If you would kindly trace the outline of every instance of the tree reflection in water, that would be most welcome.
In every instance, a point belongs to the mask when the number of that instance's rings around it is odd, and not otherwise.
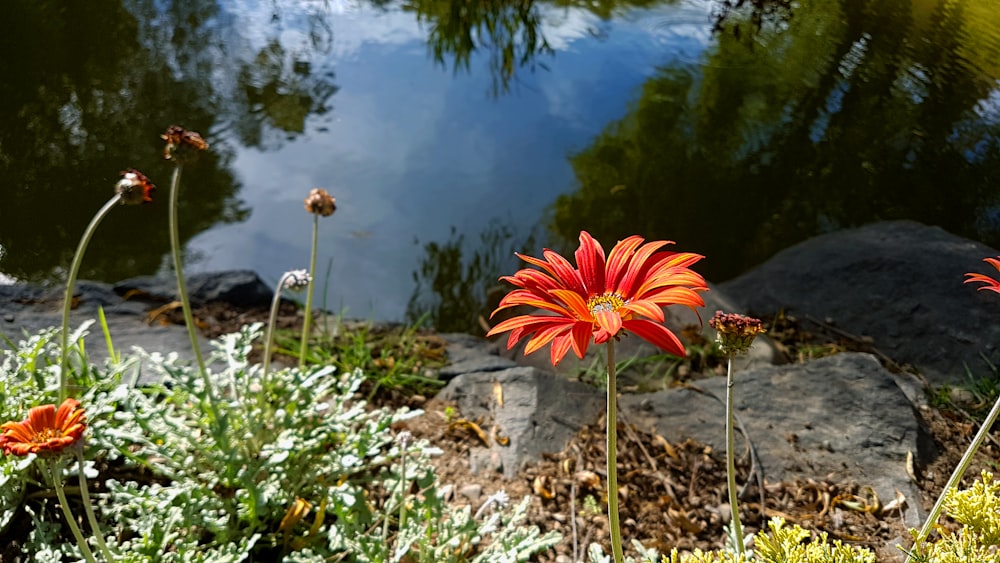
[[[984,46],[997,44],[1000,32],[988,0],[924,3],[869,1],[798,3],[788,18],[763,22],[752,41],[726,31],[742,23],[729,14],[701,65],[666,65],[647,81],[637,102],[624,118],[611,124],[589,147],[570,158],[580,186],[575,192],[559,197],[554,206],[553,230],[569,241],[584,227],[601,240],[616,240],[633,233],[680,241],[684,249],[706,253],[705,271],[711,280],[721,281],[748,269],[777,251],[819,233],[878,220],[904,218],[920,220],[1000,247],[1000,226],[996,222],[1000,192],[994,179],[1000,170],[1000,111],[996,91],[1000,68]]]
[[[218,140],[233,130],[244,145],[272,149],[303,131],[306,117],[326,112],[336,88],[331,70],[313,65],[331,46],[330,30],[322,11],[307,14],[307,44],[284,45],[277,32],[255,56],[245,57],[238,46],[246,41],[215,2],[172,2],[97,0],[83,4],[49,0],[13,0],[5,3],[0,28],[0,158],[0,184],[4,187],[0,216],[0,244],[8,250],[2,270],[19,279],[42,280],[60,276],[92,212],[107,200],[120,169],[139,167],[165,189],[170,169],[161,159],[163,129],[175,123],[203,133],[213,146],[186,174],[180,206],[182,242],[218,223],[241,221],[250,213],[236,196],[240,187],[229,167],[233,148]],[[155,204],[111,216],[98,232],[83,266],[80,277],[110,281],[157,271],[167,250],[166,206]],[[271,19],[284,17],[276,5]]]
[[[512,229],[494,219],[480,232],[477,245],[468,245],[464,235],[452,228],[449,240],[443,243],[429,242],[424,244],[419,270],[413,273],[414,289],[407,306],[406,317],[408,322],[421,322],[443,332],[464,332],[483,335],[490,322],[490,315],[502,296],[510,289],[498,282],[499,275],[511,273],[522,266],[514,252],[530,253],[535,245],[535,236],[530,236],[518,242]]]

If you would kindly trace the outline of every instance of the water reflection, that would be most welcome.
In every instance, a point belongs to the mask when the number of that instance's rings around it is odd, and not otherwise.
[[[318,14],[309,14],[306,39],[287,46],[284,37],[273,37],[251,57],[233,46],[245,41],[229,16],[215,3],[104,0],[80,4],[49,0],[21,0],[4,3],[5,15],[0,21],[0,153],[0,184],[4,187],[0,216],[0,244],[9,252],[3,264],[4,272],[20,279],[38,280],[59,276],[93,211],[109,198],[119,170],[130,167],[141,169],[166,191],[170,168],[162,161],[159,134],[174,122],[203,133],[214,149],[186,172],[180,206],[182,241],[216,224],[245,220],[250,210],[235,196],[241,187],[229,167],[234,147],[227,141],[234,131],[242,144],[268,149],[300,133],[307,115],[325,113],[336,88],[331,71],[311,65],[312,59],[330,44],[329,33]],[[109,281],[157,271],[167,250],[166,205],[151,205],[111,215],[96,235],[80,276]],[[88,30],[85,40],[78,35],[80,28]],[[283,17],[276,7],[271,19]]]
[[[438,0],[408,0],[404,9],[415,12],[419,21],[428,27],[428,46],[437,63],[447,66],[449,60],[454,71],[469,70],[472,53],[479,50],[486,51],[492,79],[492,94],[496,95],[506,92],[518,69],[523,68],[535,69],[535,58],[542,54],[551,56],[553,52],[541,31],[541,17],[535,0],[454,0],[446,2]]]
[[[178,2],[155,0],[98,0],[83,9],[60,1],[8,1],[0,29],[0,244],[8,250],[1,269],[19,278],[42,279],[66,264],[90,214],[106,201],[119,169],[142,168],[165,191],[170,169],[159,159],[162,129],[173,122],[204,133],[214,149],[184,174],[182,234],[191,254],[205,254],[197,269],[254,268],[269,282],[308,258],[308,231],[303,226],[301,200],[312,186],[326,187],[344,208],[322,234],[320,263],[333,259],[331,308],[389,320],[429,312],[442,327],[476,327],[485,292],[518,265],[510,257],[550,205],[552,229],[523,249],[536,256],[541,245],[575,247],[578,230],[586,228],[608,244],[631,233],[677,240],[683,248],[706,253],[709,278],[723,279],[812,234],[879,218],[910,217],[999,245],[1000,196],[988,181],[998,173],[1000,31],[989,0],[790,3],[784,0],[441,0]],[[167,248],[165,205],[155,204],[110,215],[92,244],[81,275],[109,281],[158,270]],[[497,216],[512,218],[500,227],[482,226]],[[76,29],[88,29],[89,42],[77,39]]]
[[[555,51],[546,36],[546,29],[552,30],[551,21],[557,13],[566,14],[577,10],[591,13],[604,22],[630,10],[674,3],[675,0],[450,0],[405,0],[402,4],[403,10],[415,12],[419,22],[428,28],[427,42],[431,54],[436,62],[457,72],[470,71],[473,54],[484,53],[492,82],[490,93],[495,96],[507,93],[523,68],[533,72],[537,68],[548,69],[547,61],[554,59]],[[587,31],[596,37],[602,35],[598,28]],[[387,2],[374,2],[383,5]]]
[[[513,252],[529,253],[535,245],[534,235],[520,242],[512,229],[495,219],[481,231],[475,244],[467,244],[465,236],[453,227],[449,238],[444,244],[433,241],[423,244],[423,253],[418,270],[413,273],[414,289],[407,305],[406,317],[409,322],[419,322],[445,332],[481,333],[488,329],[490,315],[508,288],[497,281],[500,274],[509,275],[522,266]]]
[[[746,22],[730,13],[701,65],[667,64],[646,82],[633,109],[570,159],[580,186],[575,192],[557,198],[552,228],[569,242],[583,229],[611,242],[633,233],[679,241],[684,249],[706,253],[705,270],[717,282],[742,272],[777,251],[817,233],[882,219],[912,218],[1000,246],[1000,229],[995,220],[1000,191],[993,180],[1000,171],[1000,98],[998,94],[1000,31],[991,1],[945,2],[866,1],[859,7],[845,1],[798,3],[788,18],[763,23],[750,42],[730,29]]]

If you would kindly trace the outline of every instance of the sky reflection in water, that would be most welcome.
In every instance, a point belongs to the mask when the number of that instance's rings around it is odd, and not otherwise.
[[[428,310],[439,329],[476,330],[484,299],[497,276],[517,269],[514,248],[538,256],[543,245],[569,251],[583,228],[608,245],[630,234],[676,240],[679,249],[707,255],[700,268],[714,282],[739,274],[781,249],[819,233],[885,219],[915,219],[1000,247],[1000,21],[990,0],[935,1],[873,0],[794,4],[774,0],[759,26],[747,12],[733,14],[712,32],[722,2],[639,0],[405,0],[184,3],[154,0],[95,0],[84,8],[54,0],[12,0],[0,30],[0,245],[7,249],[0,271],[20,279],[58,281],[91,213],[107,200],[118,169],[139,167],[161,187],[153,205],[111,213],[92,242],[80,276],[108,281],[167,270],[166,207],[170,166],[161,160],[158,134],[174,123],[199,131],[213,144],[210,153],[183,173],[180,218],[189,271],[253,268],[271,285],[286,271],[307,266],[312,222],[302,203],[311,187],[324,187],[337,198],[337,214],[320,220],[319,282],[331,260],[328,308],[355,317],[399,320]],[[67,30],[82,25],[104,40],[78,43]]]
[[[333,218],[321,219],[320,266],[333,259],[329,305],[363,317],[401,318],[414,285],[410,275],[417,267],[421,247],[414,243],[448,239],[452,227],[473,237],[496,218],[526,236],[556,195],[573,187],[573,172],[566,155],[579,149],[609,121],[623,115],[632,92],[662,59],[657,46],[672,39],[685,42],[674,47],[693,58],[708,34],[704,27],[649,27],[652,20],[673,18],[673,14],[646,14],[631,21],[604,22],[581,10],[548,9],[544,12],[545,36],[555,53],[545,61],[549,69],[519,74],[509,94],[494,99],[490,94],[492,76],[472,64],[472,72],[451,72],[428,59],[425,31],[410,13],[362,8],[332,8],[331,24],[337,85],[331,115],[309,120],[306,134],[271,151],[237,148],[231,167],[244,184],[238,196],[253,209],[247,221],[213,228],[193,238],[188,249],[200,257],[193,269],[254,268],[269,280],[308,261],[309,222],[300,202],[310,186],[326,186],[337,199],[338,209]],[[267,31],[258,31],[263,14],[249,10],[233,24],[262,43]],[[684,19],[706,21],[703,7],[662,7]],[[594,29],[603,29],[603,42],[591,36]]]

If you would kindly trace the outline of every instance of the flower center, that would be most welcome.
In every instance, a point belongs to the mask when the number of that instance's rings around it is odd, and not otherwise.
[[[34,433],[32,437],[32,443],[39,444],[44,444],[53,439],[62,438],[63,436],[63,432],[54,428],[45,428]]]
[[[595,296],[589,299],[587,303],[588,308],[592,314],[609,311],[616,311],[628,303],[618,295],[614,293],[608,293],[601,295]]]

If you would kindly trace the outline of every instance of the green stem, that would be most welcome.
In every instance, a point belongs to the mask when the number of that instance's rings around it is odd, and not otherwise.
[[[400,503],[399,527],[400,533],[405,529],[406,517],[406,504],[405,497],[407,489],[406,465],[407,449],[408,444],[404,442],[402,446],[401,458],[400,462],[401,466]]]
[[[120,201],[121,195],[116,193],[95,215],[86,229],[78,245],[69,273],[64,299],[61,338],[61,349],[59,401],[63,401],[68,395],[68,358],[69,336],[69,319],[72,302],[73,290],[86,249],[97,227],[104,218]]]
[[[307,290],[307,296],[304,317],[299,359],[299,368],[304,368],[305,364],[307,345],[310,333],[314,288],[314,280],[310,279]],[[316,264],[318,240],[318,221],[319,215],[313,214],[314,222],[312,236],[311,255],[309,273],[315,272]]]
[[[617,427],[616,396],[616,371],[613,338],[608,340],[607,351],[608,368],[607,373],[607,452],[607,469],[609,522],[611,537],[612,552],[615,563],[623,563],[624,559],[619,518],[616,452]]]
[[[61,481],[61,475],[57,475],[56,461],[52,460],[45,464],[47,475],[55,490],[63,514],[67,521],[84,557],[88,563],[97,563],[95,558],[80,529],[69,507],[67,499]]]
[[[181,302],[186,325],[194,354],[205,386],[206,394],[214,412],[214,396],[211,383],[201,353],[189,299],[187,292],[183,274],[177,212],[177,205],[180,179],[182,166],[178,163],[174,169],[171,180],[169,214],[169,227],[172,252],[179,295]]]
[[[1000,414],[1000,398],[998,398],[987,417],[981,426],[969,447],[956,467],[937,500],[920,531],[915,539],[913,548],[907,557],[906,562],[911,562],[915,553],[930,534],[938,519],[949,491],[958,486],[974,455],[985,439]]]
[[[734,382],[732,372],[733,357],[730,353],[728,357],[727,380],[726,409],[726,455],[729,499],[731,514],[731,525],[736,545],[736,552],[738,556],[744,555],[744,540],[743,529],[740,521],[736,482],[735,465],[734,397],[733,388]]]
[[[92,533],[95,538],[102,553],[107,562],[113,562],[115,559],[104,540],[103,534],[94,513],[86,479],[84,472],[84,459],[82,453],[82,447],[78,445],[75,449],[75,453],[78,461],[78,474],[81,498],[83,502],[85,514],[92,529]]]
[[[286,272],[280,279],[275,291],[270,312],[267,331],[265,337],[265,345],[263,358],[262,389],[266,387],[266,383],[270,365],[272,341],[276,323],[276,318],[279,310],[281,291],[289,277],[293,276],[291,272]]]

